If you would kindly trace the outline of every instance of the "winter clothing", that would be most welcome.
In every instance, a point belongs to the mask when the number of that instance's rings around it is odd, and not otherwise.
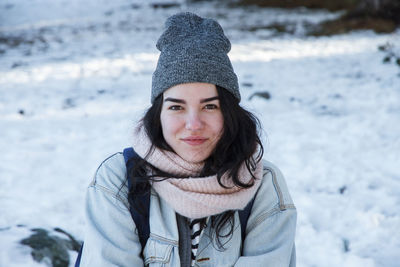
[[[186,267],[192,265],[191,252],[196,253],[194,266],[238,266],[295,267],[295,248],[294,243],[296,224],[296,210],[282,175],[276,167],[267,161],[259,162],[252,171],[256,179],[254,179],[245,167],[241,166],[239,176],[242,182],[254,184],[249,188],[245,189],[235,186],[225,173],[222,177],[222,181],[228,188],[221,187],[215,176],[199,177],[203,164],[195,164],[187,162],[174,153],[155,148],[153,152],[148,155],[151,143],[140,125],[134,140],[133,147],[137,154],[159,169],[180,178],[172,178],[151,182],[151,192],[148,218],[150,229],[150,233],[142,252],[142,248],[135,223],[131,216],[128,194],[127,175],[125,160],[122,153],[118,153],[105,160],[97,170],[94,178],[87,191],[86,204],[86,218],[87,226],[80,266],[147,266],[154,267],[159,266]],[[192,13],[180,13],[169,18],[166,23],[166,29],[157,42],[157,47],[161,52],[156,69],[153,75],[151,102],[170,87],[184,83],[199,82],[210,83],[225,88],[240,102],[238,81],[228,56],[231,46],[220,25],[214,20],[202,18]],[[227,223],[219,230],[220,237],[216,238],[216,231],[209,217],[235,209],[233,231],[230,235],[231,224]],[[195,251],[191,245],[193,231],[189,225],[191,219],[202,218],[206,219],[205,228],[197,235]],[[240,223],[239,213],[248,215],[244,224]],[[252,206],[240,212],[251,199]],[[218,245],[223,243],[223,249]]]
[[[81,266],[169,266],[178,267],[185,262],[191,262],[184,255],[190,255],[190,251],[183,251],[190,240],[189,230],[182,226],[184,218],[176,214],[174,209],[152,189],[150,205],[150,237],[144,250],[144,260],[140,257],[141,247],[134,223],[130,215],[127,199],[128,189],[125,183],[126,175],[125,162],[122,153],[117,153],[104,161],[98,169],[94,178],[87,191],[86,206],[86,213],[87,227],[81,262]],[[197,266],[249,266],[280,267],[295,266],[295,252],[294,243],[296,219],[296,211],[282,175],[276,167],[269,162],[263,161],[263,177],[255,199],[246,230],[246,239],[242,242],[238,216],[236,211],[234,233],[229,237],[221,239],[226,250],[219,250],[214,238],[215,229],[208,223],[201,236],[196,259]]]
[[[187,179],[189,177],[197,177],[203,167],[203,163],[196,164],[187,162],[175,153],[155,148],[153,152],[145,160],[164,172],[170,173],[179,177],[185,177],[184,179],[178,178],[164,179],[160,177],[160,181],[152,183],[153,189],[170,205],[180,214],[186,217],[193,219],[206,217],[222,213],[228,210],[243,209],[252,198],[260,185],[262,176],[262,163],[257,164],[257,168],[253,170],[254,174],[257,179],[253,178],[244,164],[242,165],[239,175],[243,183],[255,183],[252,187],[246,189],[235,186],[233,182],[225,175],[221,178],[222,183],[230,188],[224,188],[219,185],[216,175],[201,178]],[[139,125],[136,130],[135,133],[133,146],[136,152],[141,158],[145,158],[151,146],[151,142],[147,135],[143,126]]]
[[[216,20],[202,18],[192,13],[187,12],[177,14],[171,17],[166,21],[165,30],[157,42],[157,47],[161,52],[158,61],[157,67],[152,78],[152,87],[151,102],[153,103],[155,98],[171,87],[182,83],[201,82],[214,84],[226,89],[231,93],[240,101],[240,97],[238,81],[229,58],[227,54],[231,48],[230,42],[224,34],[223,30]]]

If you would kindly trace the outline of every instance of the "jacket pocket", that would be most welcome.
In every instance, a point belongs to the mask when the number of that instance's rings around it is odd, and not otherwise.
[[[173,245],[168,243],[163,242],[149,238],[146,244],[145,248],[143,252],[144,256],[145,266],[157,267],[160,266],[165,267],[170,266],[171,255],[173,249]]]

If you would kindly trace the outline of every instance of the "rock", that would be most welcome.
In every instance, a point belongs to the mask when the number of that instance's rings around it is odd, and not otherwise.
[[[169,8],[178,7],[181,5],[177,2],[169,2],[163,3],[165,2],[162,2],[158,3],[152,3],[151,6],[156,9],[159,8],[165,8],[163,9]]]
[[[27,63],[20,61],[16,61],[18,62],[14,62],[11,67],[13,69],[19,67],[28,65],[27,64]]]
[[[34,260],[40,263],[43,262],[47,263],[54,267],[68,267],[70,262],[68,250],[76,251],[78,252],[82,242],[77,241],[72,235],[59,228],[54,228],[55,233],[49,233],[49,231],[41,228],[35,228],[30,230],[34,233],[27,238],[20,241],[21,244],[28,246],[32,248],[31,254]],[[61,233],[67,237],[67,239],[61,237],[57,233]]]
[[[348,239],[344,239],[342,240],[343,244],[343,251],[346,253],[350,251],[350,241]]]
[[[345,185],[339,188],[339,190],[340,194],[344,194],[344,193],[347,189],[347,188]]]
[[[250,82],[244,82],[243,81],[242,86],[247,87],[253,87],[253,84]]]
[[[75,100],[72,98],[66,98],[64,101],[62,108],[65,109],[67,109],[72,108],[76,106]]]
[[[251,95],[248,100],[250,100],[254,97],[257,96],[255,97],[260,97],[268,100],[269,98],[270,100],[271,96],[269,92],[267,91],[259,91],[261,92],[256,92]]]
[[[378,45],[378,50],[384,53],[385,53],[385,55],[383,59],[383,63],[391,63],[393,59],[393,61],[394,63],[400,66],[400,49],[398,45],[399,44],[395,44],[388,42],[384,44],[379,46]]]
[[[383,63],[390,63],[391,59],[391,57],[389,56],[385,56],[383,60]]]

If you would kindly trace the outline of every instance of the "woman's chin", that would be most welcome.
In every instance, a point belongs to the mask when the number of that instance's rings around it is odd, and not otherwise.
[[[196,153],[186,153],[178,156],[182,157],[181,158],[190,163],[195,164],[203,163],[208,156],[209,155],[204,155]]]

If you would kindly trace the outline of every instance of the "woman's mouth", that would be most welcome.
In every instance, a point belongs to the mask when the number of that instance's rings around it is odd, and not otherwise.
[[[191,137],[183,138],[181,140],[186,143],[193,146],[200,145],[207,141],[207,138],[194,136],[195,137]]]

